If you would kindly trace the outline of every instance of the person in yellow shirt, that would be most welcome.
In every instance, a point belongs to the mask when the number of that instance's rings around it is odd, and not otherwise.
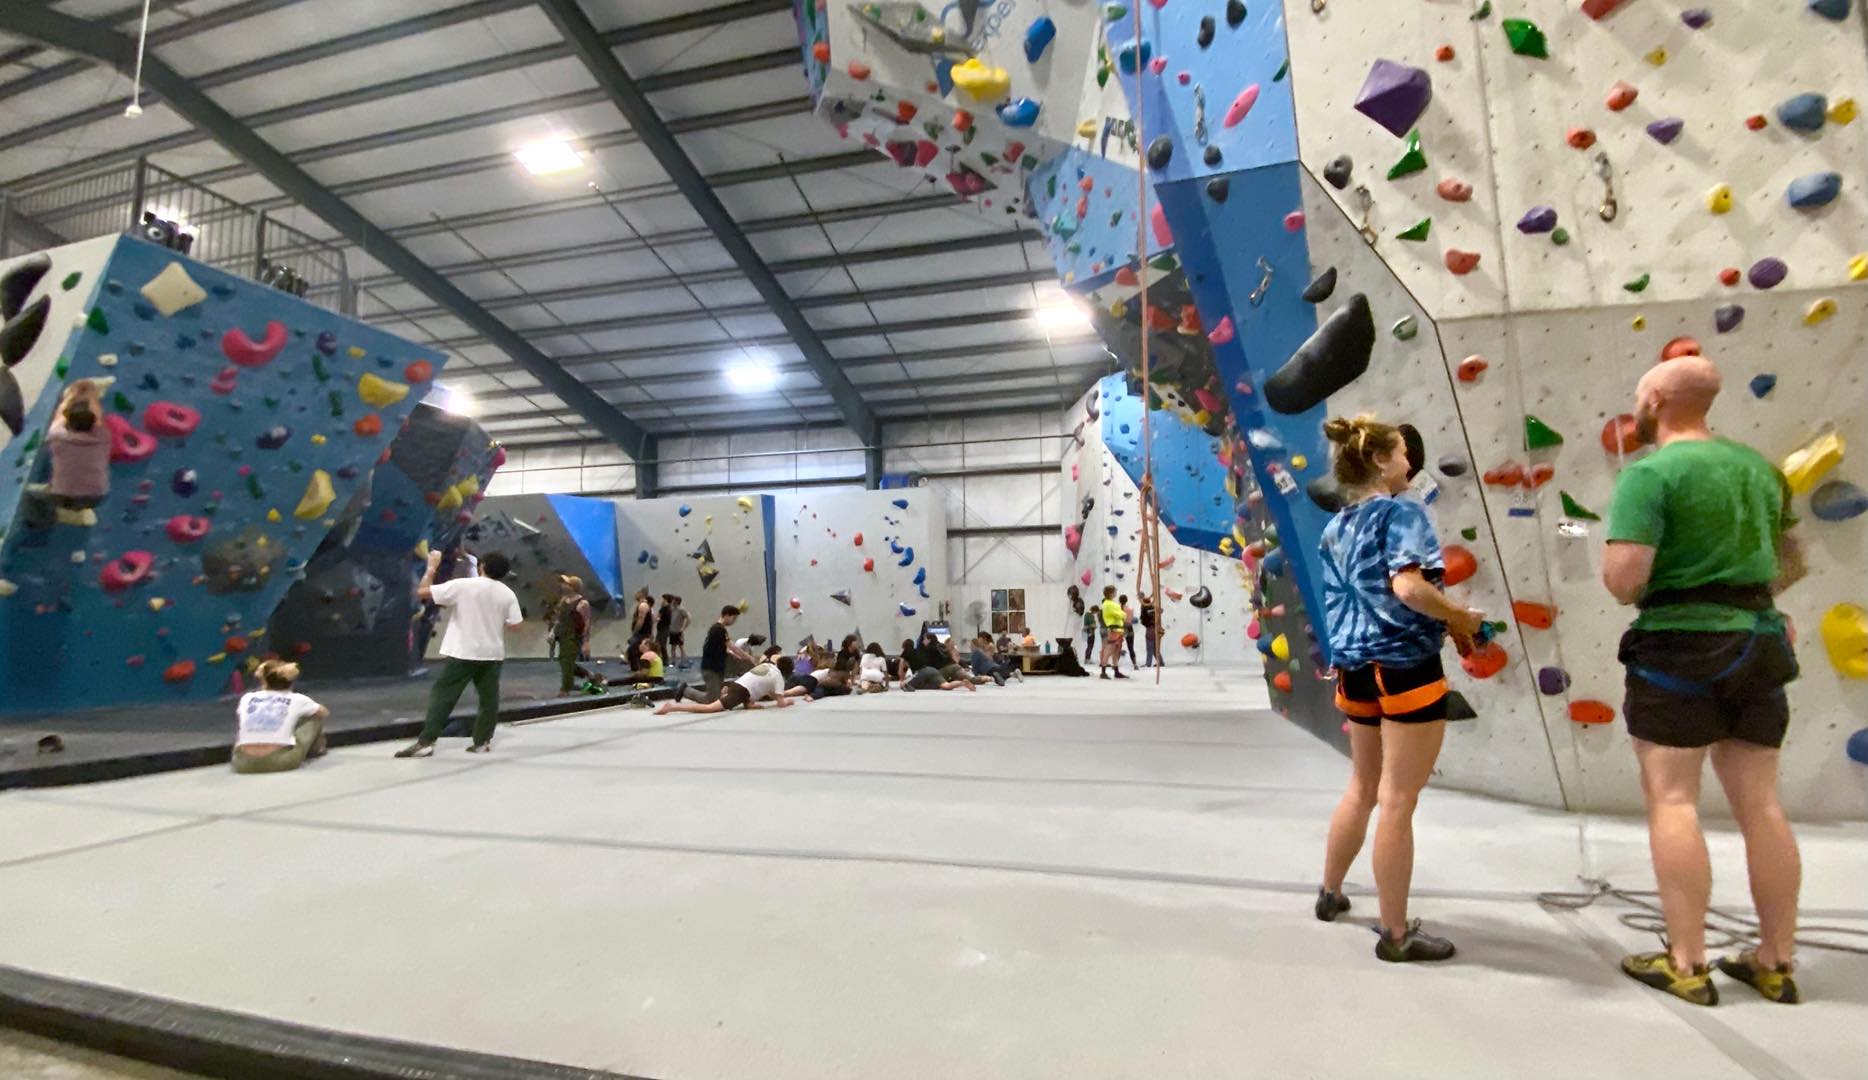
[[[1123,606],[1116,597],[1116,587],[1111,585],[1104,588],[1100,611],[1101,619],[1104,630],[1104,639],[1099,662],[1102,678],[1108,679],[1113,665],[1115,679],[1129,678],[1119,669],[1127,620]]]

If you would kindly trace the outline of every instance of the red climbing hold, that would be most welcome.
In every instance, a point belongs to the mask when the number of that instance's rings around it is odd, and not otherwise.
[[[1593,130],[1583,127],[1572,127],[1567,131],[1566,138],[1568,145],[1575,149],[1582,150],[1588,149],[1595,145],[1597,137]]]
[[[874,558],[865,558],[863,565],[863,571],[867,573],[874,571]]]
[[[231,329],[224,333],[220,341],[223,353],[232,363],[246,367],[258,367],[270,362],[283,350],[288,340],[288,332],[286,326],[278,320],[271,320],[267,324],[263,338],[257,342],[250,338],[244,330],[237,328]]]
[[[1642,446],[1637,434],[1636,418],[1630,414],[1622,414],[1612,418],[1604,424],[1600,437],[1601,445],[1608,454],[1627,454],[1636,452]]]
[[[1738,268],[1728,267],[1720,270],[1719,279],[1721,284],[1731,287],[1737,285],[1742,278],[1742,273]]]
[[[1634,103],[1638,96],[1639,90],[1627,82],[1618,81],[1611,88],[1606,98],[1605,104],[1609,110],[1618,112],[1626,109]]]
[[[1435,56],[1436,60],[1443,63],[1452,61],[1455,57],[1455,52],[1454,47],[1449,44],[1442,44],[1436,49]]]
[[[1558,610],[1550,605],[1529,601],[1513,601],[1512,608],[1514,616],[1521,625],[1537,629],[1549,629],[1553,624]]]
[[[869,78],[872,70],[870,65],[859,60],[852,60],[847,66],[847,71],[851,78],[857,81],[864,81]]]
[[[108,592],[120,592],[140,584],[147,579],[153,568],[154,555],[145,550],[131,550],[105,564],[99,578],[101,586]]]
[[[1620,6],[1625,0],[1583,0],[1582,10],[1585,15],[1594,20],[1600,20]]]
[[[372,413],[359,418],[352,426],[354,433],[363,437],[370,437],[382,433],[382,421],[379,415]]]
[[[178,544],[195,542],[205,537],[211,529],[211,519],[205,517],[178,514],[170,518],[166,524],[165,530],[171,541]]]
[[[828,63],[831,53],[828,41],[818,41],[813,44],[811,50],[813,58],[819,63]]]
[[[1450,544],[1443,547],[1444,585],[1451,587],[1464,582],[1476,575],[1477,565],[1476,558],[1469,549],[1457,544]]]
[[[132,427],[128,420],[120,414],[110,413],[105,416],[104,421],[111,438],[110,461],[114,463],[134,463],[146,460],[156,452],[159,446],[153,437]]]
[[[964,133],[972,129],[974,122],[974,117],[968,110],[956,110],[951,121],[952,128],[957,132]]]
[[[1191,304],[1181,306],[1177,333],[1188,336],[1198,336],[1205,332],[1196,307]]]
[[[249,640],[242,636],[235,635],[225,638],[222,649],[229,654],[237,654],[245,652],[249,646]]]
[[[1130,288],[1140,286],[1140,276],[1132,266],[1124,266],[1117,271],[1113,280],[1116,285]]]
[[[1509,658],[1504,648],[1494,641],[1475,646],[1471,652],[1460,659],[1461,666],[1471,677],[1482,680],[1494,676],[1507,665]]]
[[[1509,462],[1482,474],[1482,481],[1488,485],[1513,487],[1521,485],[1525,478],[1525,469],[1520,463]]]
[[[1749,130],[1756,131],[1764,130],[1768,123],[1767,118],[1761,114],[1754,114],[1745,119],[1745,125]]]
[[[1235,335],[1235,328],[1230,316],[1226,314],[1221,320],[1207,335],[1209,342],[1214,345],[1223,345],[1233,340]]]
[[[1472,355],[1461,361],[1456,371],[1456,376],[1459,381],[1468,383],[1475,382],[1478,378],[1490,365],[1483,358],[1477,355]]]
[[[195,661],[189,660],[181,660],[173,663],[166,668],[163,673],[164,681],[172,684],[186,682],[194,676],[196,669]]]
[[[1597,725],[1611,723],[1615,716],[1615,710],[1610,706],[1602,702],[1593,700],[1579,700],[1571,702],[1568,708],[1570,718],[1577,723]]]
[[[186,437],[195,431],[201,419],[198,411],[191,407],[168,401],[155,401],[145,409],[142,421],[144,430],[153,435],[164,437]]]
[[[1436,186],[1436,192],[1441,199],[1451,202],[1465,202],[1470,200],[1474,190],[1471,184],[1453,177],[1447,177],[1438,182]]]
[[[1461,276],[1468,274],[1478,267],[1481,259],[1481,253],[1452,248],[1448,248],[1444,256],[1444,263],[1447,269],[1454,275]]]
[[[404,367],[403,374],[405,381],[412,383],[428,382],[433,376],[433,366],[431,362],[424,360],[415,360]]]
[[[1688,336],[1680,336],[1669,341],[1664,347],[1660,356],[1663,362],[1686,356],[1702,356],[1701,347],[1697,340]]]
[[[1280,671],[1274,677],[1272,681],[1274,687],[1282,692],[1288,693],[1293,690],[1293,682],[1291,674],[1287,671]]]
[[[918,109],[914,103],[905,100],[897,103],[896,115],[899,123],[906,124],[910,122],[917,113]]]
[[[915,144],[914,163],[916,167],[924,168],[932,162],[940,153],[940,147],[930,140],[922,139]]]

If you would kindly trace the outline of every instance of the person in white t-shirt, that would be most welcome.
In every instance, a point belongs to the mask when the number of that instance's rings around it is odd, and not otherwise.
[[[718,699],[706,702],[696,702],[681,700],[665,701],[657,708],[657,716],[674,712],[709,713],[725,712],[736,708],[751,710],[761,708],[760,701],[771,700],[780,708],[811,702],[809,691],[803,686],[787,688],[786,684],[794,669],[791,657],[781,656],[770,662],[757,664],[745,674],[723,684]]]
[[[502,580],[510,570],[507,558],[492,552],[479,562],[479,575],[434,583],[443,555],[431,552],[425,573],[418,586],[418,595],[448,612],[440,653],[444,661],[431,689],[425,724],[415,743],[397,752],[396,757],[429,757],[468,683],[475,685],[478,703],[469,752],[482,753],[489,751],[498,716],[501,672],[505,655],[504,633],[522,626],[523,616],[517,597]]]
[[[243,774],[272,773],[294,770],[307,760],[323,755],[326,745],[322,724],[330,710],[305,695],[294,692],[293,686],[301,671],[296,663],[270,659],[259,664],[252,672],[260,687],[241,696],[237,706],[237,736],[231,763],[234,772]]]

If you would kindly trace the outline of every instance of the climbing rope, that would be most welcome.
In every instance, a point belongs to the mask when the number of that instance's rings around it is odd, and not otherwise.
[[[1140,332],[1140,357],[1142,392],[1142,474],[1139,496],[1141,518],[1140,549],[1138,556],[1138,597],[1145,589],[1157,626],[1141,628],[1149,637],[1144,644],[1153,644],[1157,660],[1163,643],[1154,643],[1153,637],[1163,620],[1159,558],[1160,545],[1158,512],[1152,466],[1151,412],[1153,399],[1150,358],[1150,334],[1148,299],[1149,265],[1147,257],[1149,222],[1147,202],[1149,189],[1147,155],[1139,150],[1145,145],[1144,98],[1140,84],[1147,75],[1147,67],[1138,61],[1136,68],[1137,92],[1132,100],[1138,173],[1136,229],[1137,233],[1136,257],[1139,264],[1138,328]],[[1141,4],[1131,6],[1136,46],[1138,50],[1143,39]],[[1162,667],[1154,667],[1155,683],[1160,684]]]

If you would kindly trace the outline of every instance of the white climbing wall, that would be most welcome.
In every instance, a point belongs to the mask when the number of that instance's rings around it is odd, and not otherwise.
[[[917,632],[924,620],[940,619],[939,608],[948,597],[946,506],[938,491],[919,489],[826,492],[777,496],[775,548],[779,641],[788,647],[813,634],[833,650],[844,635],[855,632],[890,649]],[[837,592],[848,592],[848,604],[832,598]],[[873,570],[864,570],[864,561],[873,559]]]
[[[32,409],[45,385],[53,378],[75,324],[82,324],[88,304],[96,289],[96,276],[116,247],[118,236],[111,235],[17,258],[0,260],[0,278],[29,260],[49,256],[57,279],[73,273],[79,274],[82,287],[65,289],[59,280],[41,282],[33,292],[33,299],[43,296],[51,298],[50,310],[36,346],[8,370],[18,386],[24,412]],[[0,423],[0,451],[5,450],[15,437],[11,429]]]
[[[732,496],[616,500],[622,602],[630,605],[637,589],[646,587],[658,603],[665,592],[679,595],[693,618],[686,638],[688,654],[697,656],[706,630],[726,604],[741,605],[743,613],[733,629],[736,637],[768,634],[771,623],[768,601],[768,540],[761,506],[768,496],[750,496],[743,503]],[[709,585],[702,582],[699,560],[692,555],[705,542],[714,556],[710,566],[718,574]]]

